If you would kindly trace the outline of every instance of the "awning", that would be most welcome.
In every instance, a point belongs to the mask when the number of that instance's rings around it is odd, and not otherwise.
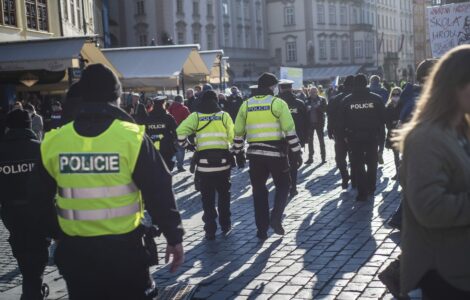
[[[122,83],[124,88],[160,88],[175,87],[179,85],[179,78],[182,71],[186,77],[204,78],[209,75],[209,71],[198,52],[198,45],[182,45],[180,46],[158,46],[103,49],[104,54],[111,62],[122,74]]]
[[[328,67],[306,68],[303,72],[304,80],[312,80],[316,81],[323,80],[328,80],[334,78],[338,76],[341,77],[345,77],[349,75],[356,75],[362,66],[360,65],[352,65],[350,66],[342,66]]]
[[[209,51],[200,51],[199,53],[204,61],[210,72],[209,79],[208,77],[208,82],[212,84],[220,84],[221,74],[221,68],[224,68],[222,75],[223,76],[222,80],[228,83],[229,77],[227,71],[227,62],[223,54],[224,54],[223,50],[211,50]]]
[[[80,37],[54,38],[0,43],[0,77],[2,82],[20,85],[18,89],[30,91],[41,90],[47,84],[52,84],[53,89],[66,89],[68,86],[68,77],[66,71],[69,67],[79,69],[81,60],[85,65],[97,63],[101,63],[109,67],[119,76],[121,75],[111,64],[96,45],[93,37],[87,36]],[[38,78],[38,83],[30,88],[21,85],[19,79],[26,75]]]

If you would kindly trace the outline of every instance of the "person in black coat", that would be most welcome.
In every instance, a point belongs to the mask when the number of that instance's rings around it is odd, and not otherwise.
[[[31,207],[32,199],[28,199],[27,191],[29,186],[33,168],[40,160],[40,143],[31,128],[31,118],[27,111],[20,109],[15,109],[8,114],[6,124],[8,128],[4,138],[0,143],[0,189],[2,193],[0,200],[1,207],[0,214],[2,220],[10,235],[8,240],[11,246],[13,254],[16,259],[23,278],[21,299],[43,299],[45,293],[42,281],[43,275],[48,259],[48,249],[49,243],[46,238],[46,234],[35,227],[28,226],[34,211]]]
[[[147,134],[154,143],[156,147],[160,152],[166,164],[170,171],[174,168],[175,163],[173,159],[176,152],[177,135],[176,132],[177,125],[173,116],[168,113],[166,109],[167,105],[167,96],[158,96],[152,99],[153,105],[153,109],[149,114],[146,122],[145,122]]]
[[[235,120],[241,105],[242,105],[243,101],[243,99],[239,90],[238,87],[234,86],[231,89],[231,93],[232,94],[227,97],[227,110],[226,110],[230,115],[233,120]]]
[[[378,159],[378,152],[379,142],[384,140],[385,130],[385,107],[381,97],[371,92],[367,87],[367,80],[366,76],[362,74],[358,74],[354,79],[354,87],[351,95],[348,96],[342,101],[338,121],[339,123],[338,128],[341,136],[345,137],[346,141],[349,145],[351,150],[351,156],[352,172],[357,176],[358,190],[357,201],[367,201],[367,197],[374,195],[376,188],[376,183]],[[367,166],[367,173],[364,167]]]
[[[316,131],[316,133],[319,141],[322,163],[326,163],[326,154],[324,138],[324,129],[326,116],[325,115],[327,108],[327,100],[323,97],[319,96],[319,89],[316,87],[312,87],[310,90],[310,94],[306,101],[307,111],[309,118],[309,129],[307,141],[308,141],[309,153],[309,158],[306,162],[307,165],[313,163],[314,147],[314,135]]]
[[[300,141],[300,144],[303,149],[307,140],[308,124],[309,124],[307,110],[304,102],[296,97],[292,90],[292,84],[295,83],[291,80],[281,80],[279,83],[279,93],[278,97],[284,100],[288,105],[294,121],[295,125],[296,133]],[[293,161],[292,162],[293,157],[290,157],[290,163],[291,167],[290,170],[291,180],[290,197],[293,197],[298,194],[297,187],[297,175],[298,171]]]

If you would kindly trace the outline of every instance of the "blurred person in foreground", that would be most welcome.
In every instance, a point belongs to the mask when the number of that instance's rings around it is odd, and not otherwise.
[[[442,57],[434,68],[426,83],[411,121],[400,130],[397,140],[403,153],[403,159],[399,177],[403,188],[403,223],[401,244],[402,250],[400,279],[402,295],[419,286],[427,299],[470,299],[470,130],[470,49],[469,45],[454,48]]]
[[[398,104],[402,90],[398,87],[394,87],[391,92],[389,100],[386,105],[385,115],[385,119],[387,131],[387,135],[385,144],[385,148],[392,150],[394,155],[394,161],[396,169],[396,175],[392,179],[396,181],[398,177],[398,173],[400,162],[400,155],[398,149],[394,148],[392,140],[394,130],[398,128],[399,120],[399,113],[400,113]]]

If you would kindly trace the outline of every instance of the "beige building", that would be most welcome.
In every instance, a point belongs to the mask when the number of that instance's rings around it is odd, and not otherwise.
[[[9,0],[7,1],[0,1],[0,42],[22,40],[57,37],[61,35],[61,29],[59,14],[59,8],[58,1],[36,0]]]
[[[103,5],[101,0],[60,0],[60,18],[62,21],[62,36],[69,36],[96,35],[102,40],[103,34],[103,22],[101,10]]]

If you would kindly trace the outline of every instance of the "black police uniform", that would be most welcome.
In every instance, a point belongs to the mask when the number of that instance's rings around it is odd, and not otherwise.
[[[48,249],[49,243],[44,233],[30,224],[32,212],[30,201],[35,199],[28,199],[27,190],[34,165],[38,163],[40,156],[40,143],[32,130],[15,128],[8,131],[0,143],[0,190],[3,194],[0,198],[1,208],[0,212],[2,221],[10,233],[9,242],[23,277],[22,288],[22,299],[43,299],[43,294],[41,290],[43,274],[48,260]]]
[[[154,143],[159,142],[159,150],[164,160],[170,171],[173,170],[175,163],[173,159],[176,152],[176,146],[177,138],[176,131],[177,125],[175,119],[165,110],[159,105],[155,105],[154,109],[149,113],[147,120],[145,123],[146,129],[146,133]]]
[[[344,136],[341,135],[342,131],[338,128],[339,124],[339,116],[340,112],[341,104],[344,99],[345,98],[352,93],[352,89],[345,88],[345,90],[329,101],[327,110],[328,120],[328,125],[327,129],[329,137],[334,139],[335,159],[338,170],[339,169],[342,179],[342,186],[345,190],[348,187],[350,178],[352,183],[352,187],[356,189],[355,177],[353,173],[349,174],[347,164],[347,158],[349,150]],[[351,156],[349,159],[351,160]]]
[[[340,134],[346,138],[351,149],[351,157],[352,171],[357,176],[358,192],[357,200],[366,200],[367,196],[375,193],[378,159],[378,151],[379,141],[384,140],[385,130],[385,108],[381,97],[370,92],[369,89],[365,88],[355,88],[351,95],[347,96],[342,102],[339,116],[339,126]],[[367,173],[364,167],[367,165]]]
[[[62,232],[57,224],[50,236],[60,239],[55,254],[55,262],[66,281],[70,299],[153,299],[152,294],[155,288],[149,272],[149,267],[153,262],[142,242],[144,231],[142,226],[126,234],[92,237],[79,237],[69,236]],[[182,242],[183,231],[180,215],[176,207],[174,196],[172,189],[171,176],[161,156],[148,136],[144,136],[132,178],[134,182],[141,192],[145,208],[155,225],[162,231],[169,245],[176,245]],[[115,106],[103,102],[98,106],[84,102],[81,110],[74,122],[74,127],[77,133],[85,137],[96,137],[107,129],[115,119],[132,122],[132,118],[123,111]],[[30,188],[36,192],[35,216],[37,227],[45,221],[57,220],[56,211],[50,208],[54,203],[54,197],[57,191],[57,184],[45,169],[40,161],[34,173],[34,185]]]
[[[307,134],[309,121],[306,107],[304,102],[297,98],[291,91],[285,92],[279,94],[278,97],[282,99],[287,103],[293,118],[295,125],[296,132],[298,139],[299,137],[301,147],[304,148],[307,138]],[[297,195],[297,180],[298,170],[295,166],[294,159],[292,152],[289,152],[290,171],[291,181],[290,193],[291,197]]]

